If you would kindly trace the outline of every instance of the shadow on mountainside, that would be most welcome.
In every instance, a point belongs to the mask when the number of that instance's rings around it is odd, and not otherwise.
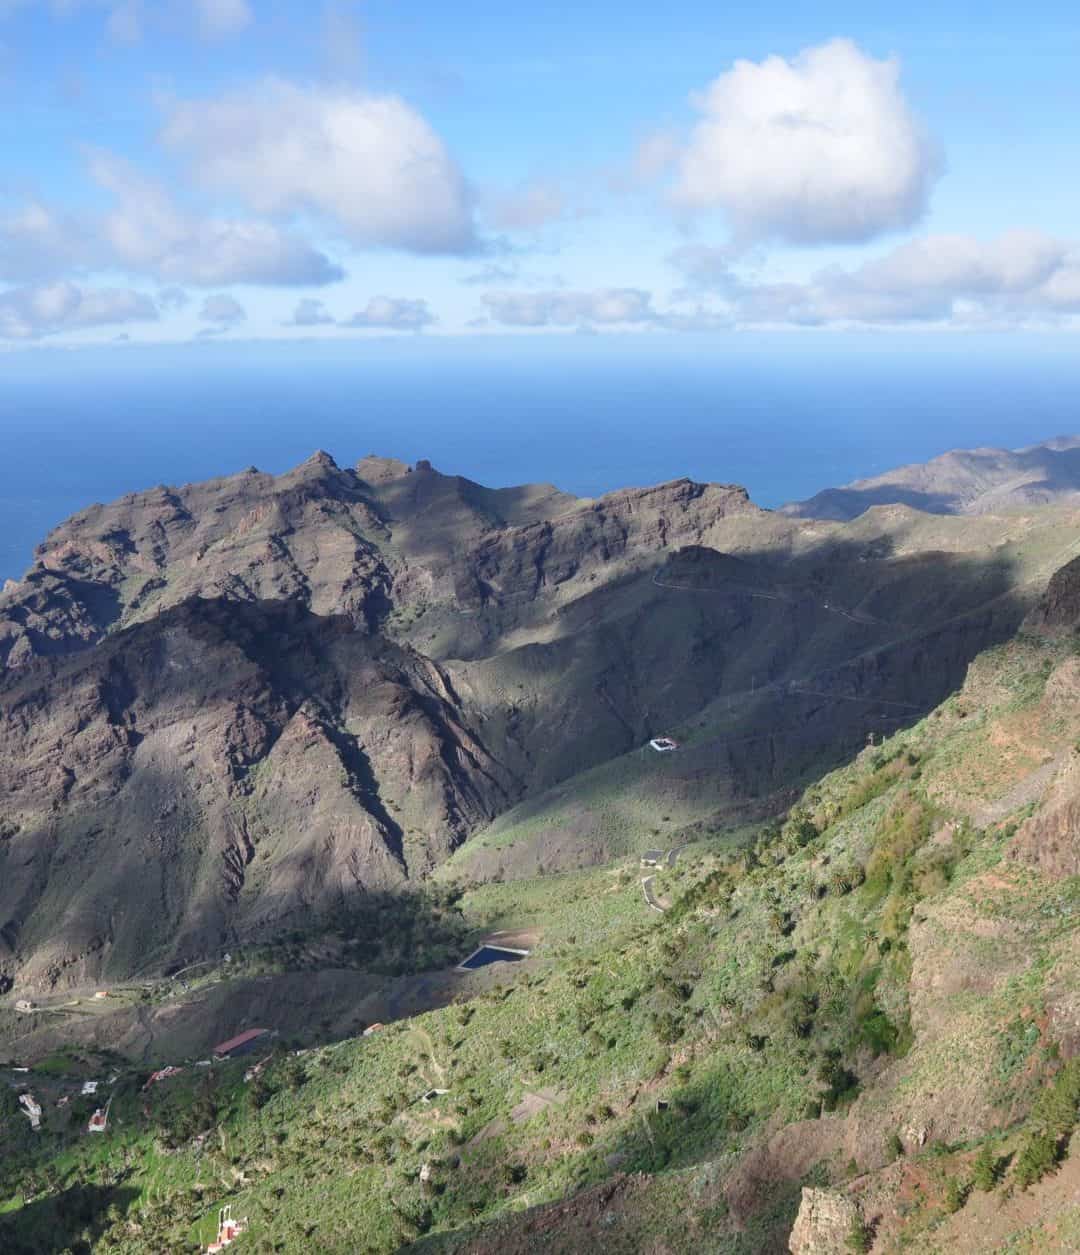
[[[99,1236],[118,1219],[122,1219],[138,1196],[137,1190],[121,1186],[110,1188],[88,1185],[77,1185],[28,1203],[16,1211],[0,1216],[0,1247],[6,1255],[59,1255],[62,1251],[75,1255],[90,1255]]]
[[[1041,587],[1022,583],[1025,573],[1014,558],[932,553],[895,556],[886,536],[829,542],[787,561],[766,550],[733,557],[697,548],[586,596],[560,612],[561,637],[511,651],[467,670],[471,689],[486,702],[487,728],[502,747],[525,747],[525,761],[510,760],[516,772],[533,776],[531,795],[497,820],[491,832],[514,837],[467,845],[457,861],[466,876],[477,879],[525,876],[595,864],[642,849],[690,824],[710,831],[757,820],[788,805],[798,788],[848,760],[868,743],[918,721],[960,686],[974,656],[1014,634]],[[648,740],[661,734],[677,738],[679,751],[661,756],[646,749]]]
[[[447,850],[506,808],[521,780],[528,797],[508,818],[529,820],[537,832],[512,855],[486,850],[466,869],[472,878],[530,874],[601,862],[655,842],[646,820],[649,807],[671,814],[677,827],[753,822],[787,805],[800,785],[853,756],[867,741],[918,720],[959,686],[974,655],[1013,634],[1031,601],[1017,558],[934,552],[896,554],[891,536],[831,537],[795,556],[763,546],[732,556],[695,545],[552,610],[550,636],[472,664],[445,664],[449,679],[436,699],[432,666],[406,647],[358,632],[345,617],[319,617],[298,603],[185,602],[75,658],[38,660],[0,679],[0,733],[6,718],[13,747],[54,716],[59,731],[32,763],[12,754],[8,808],[20,808],[18,788],[33,788],[38,822],[0,844],[0,925],[22,953],[64,940],[65,964],[106,948],[116,958],[87,966],[84,977],[129,975],[169,935],[182,943],[161,961],[320,922],[333,903],[391,889],[403,880],[399,840],[408,823],[429,844],[436,825]],[[662,761],[628,754],[664,733],[677,736],[681,749]],[[375,719],[367,733],[346,726],[346,699]],[[424,737],[371,757],[403,729],[416,725]],[[607,820],[613,800],[624,813],[614,842]],[[382,774],[398,772],[394,805]],[[59,920],[72,937],[53,937]]]
[[[872,506],[903,505],[925,513],[947,515],[959,513],[962,502],[956,495],[942,492],[932,493],[895,486],[884,486],[877,488],[837,488],[825,490],[806,501],[785,505],[780,512],[789,517],[844,522],[856,519]]]

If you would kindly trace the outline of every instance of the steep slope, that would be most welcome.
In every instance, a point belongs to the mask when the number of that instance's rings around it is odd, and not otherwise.
[[[1015,451],[993,448],[950,451],[927,462],[905,466],[837,488],[824,490],[810,499],[783,507],[781,512],[792,517],[849,521],[873,505],[902,504],[931,513],[980,514],[1055,504],[1075,506],[1080,498],[1080,437],[1067,436]]]
[[[743,848],[704,839],[654,874],[663,912],[645,902],[636,860],[585,874],[473,891],[464,906],[493,924],[544,929],[530,959],[473,999],[295,1059],[279,1051],[247,1086],[242,1063],[202,1075],[195,1069],[142,1093],[134,1072],[118,1083],[111,1130],[91,1154],[77,1152],[82,1124],[50,1105],[47,1136],[34,1143],[17,1111],[0,1126],[12,1213],[0,1219],[6,1249],[183,1250],[209,1240],[219,1204],[249,1219],[243,1243],[289,1250],[509,1253],[656,1250],[678,1255],[842,1251],[855,1242],[876,1253],[1071,1249],[1080,1231],[1075,1191],[1080,1110],[1080,878],[1059,857],[1047,862],[1040,827],[1072,786],[1080,726],[1079,619],[1063,611],[1062,575],[1017,636],[975,659],[961,688],[930,714],[811,785],[782,822],[758,825]],[[1050,839],[1075,850],[1076,830],[1063,826]],[[735,567],[750,588],[762,581]]]
[[[190,600],[110,637],[95,650],[23,666],[0,689],[0,793],[4,798],[0,867],[0,968],[21,984],[73,984],[218,951],[229,943],[313,923],[352,896],[400,886],[444,858],[476,824],[500,812],[517,793],[517,783],[487,752],[438,667],[411,651],[355,631],[347,618],[315,616],[298,604]]]
[[[155,490],[82,512],[47,538],[29,575],[0,599],[0,776],[5,784],[0,895],[1,979],[29,988],[133,975],[289,927],[316,930],[341,901],[447,874],[482,880],[590,865],[654,844],[660,830],[718,831],[777,812],[801,784],[925,711],[959,683],[973,654],[1015,631],[1056,555],[1075,548],[1076,516],[1065,510],[959,520],[893,507],[872,510],[850,525],[794,521],[756,508],[740,488],[680,481],[579,502],[544,486],[490,491],[465,479],[372,456],[344,471],[323,453],[277,479],[252,471],[206,484]],[[655,764],[640,749],[660,732],[678,736],[680,752]]]

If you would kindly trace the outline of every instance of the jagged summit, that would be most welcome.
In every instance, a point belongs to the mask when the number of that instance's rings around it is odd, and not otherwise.
[[[369,454],[357,462],[356,470],[361,479],[371,484],[376,485],[400,478],[411,473],[411,467],[407,463],[395,458]]]

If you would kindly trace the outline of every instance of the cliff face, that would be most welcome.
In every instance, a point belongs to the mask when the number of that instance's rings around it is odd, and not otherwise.
[[[490,756],[434,663],[389,642],[356,632],[344,617],[320,618],[294,604],[192,600],[70,659],[37,661],[17,671],[0,692],[0,793],[5,798],[0,858],[0,944],[10,960],[20,956],[23,980],[51,984],[214,949],[235,937],[270,935],[288,922],[308,924],[356,893],[397,887],[442,860],[469,831],[515,799],[517,784]]]
[[[939,701],[977,650],[1013,631],[1022,611],[1019,568],[982,562],[962,535],[933,530],[931,549],[920,550],[921,515],[881,513],[850,527],[798,522],[756,508],[741,488],[681,480],[580,501],[545,485],[493,490],[429,467],[369,456],[348,470],[319,453],[282,477],[251,470],[207,483],[149,490],[82,511],[47,536],[29,573],[0,596],[0,966],[23,981],[53,981],[112,974],[321,919],[344,899],[421,880],[495,816],[690,721],[713,730],[682,756],[683,791],[701,793],[720,763],[732,812],[767,811],[799,775],[865,743],[868,728],[894,725]],[[604,859],[606,847],[583,832],[560,853],[536,852],[548,868]]]
[[[14,668],[37,656],[68,652],[93,644],[112,628],[145,619],[194,596],[242,601],[289,599],[319,615],[345,614],[366,631],[377,632],[392,611],[403,617],[435,601],[475,610],[500,597],[532,597],[586,569],[700,540],[729,514],[761,515],[741,489],[681,482],[621,492],[585,503],[544,485],[494,491],[419,463],[414,471],[391,459],[364,458],[354,470],[340,468],[322,452],[287,474],[275,477],[251,470],[209,483],[151,490],[82,511],[54,530],[38,549],[31,573],[0,596],[0,662]]]
[[[522,797],[530,753],[484,744],[491,708],[462,701],[438,655],[457,654],[463,628],[497,651],[503,634],[550,608],[533,606],[564,582],[702,535],[729,512],[756,512],[742,491],[680,482],[582,503],[545,485],[492,491],[465,479],[372,456],[345,470],[321,453],[279,478],[252,470],[208,483],[156,489],[88,508],[55,529],[40,546],[31,572],[0,595],[0,820],[0,963],[27,982],[73,981],[211,949],[235,936],[269,935],[287,921],[309,924],[349,898],[423,878],[475,830]],[[423,617],[430,611],[448,625],[441,650],[424,639]]]
[[[1028,617],[1026,625],[1030,630],[1052,633],[1080,630],[1080,558],[1074,558],[1053,574],[1043,595]]]

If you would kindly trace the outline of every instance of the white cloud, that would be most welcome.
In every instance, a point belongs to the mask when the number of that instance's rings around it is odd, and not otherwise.
[[[190,297],[186,291],[180,287],[171,285],[160,290],[157,295],[158,306],[163,310],[176,310],[184,308],[190,303]]]
[[[492,319],[505,325],[526,327],[565,326],[583,323],[614,324],[642,324],[656,321],[658,316],[651,303],[651,293],[638,289],[604,289],[590,292],[580,291],[517,292],[495,291],[484,293],[482,299]]]
[[[497,263],[487,263],[478,270],[463,276],[458,280],[461,284],[469,286],[486,286],[497,283],[511,283],[519,281],[520,273],[516,265],[508,266]]]
[[[85,261],[92,244],[84,224],[70,217],[60,215],[41,202],[33,201],[0,218],[0,280],[18,282],[54,277],[76,267],[80,260]]]
[[[49,284],[9,289],[0,293],[0,338],[26,340],[63,332],[113,324],[124,324],[141,321],[155,321],[158,317],[157,305],[148,296],[129,289],[87,289],[66,281]]]
[[[681,246],[668,255],[666,260],[683,275],[690,290],[701,290],[728,291],[739,283],[732,269],[732,263],[740,257],[740,250],[729,246],[718,247],[699,244]]]
[[[247,313],[243,306],[234,298],[226,294],[217,294],[206,297],[198,317],[203,321],[215,324],[221,329],[233,327],[247,320]]]
[[[442,141],[422,116],[398,97],[370,95],[343,88],[302,87],[279,80],[268,80],[253,90],[239,91],[212,99],[175,104],[169,113],[162,136],[169,149],[188,155],[202,184],[233,194],[259,213],[274,215],[315,214],[327,218],[353,242],[363,246],[390,246],[423,253],[457,253],[471,251],[475,244],[471,205],[465,179]]]
[[[724,250],[678,249],[668,260],[697,282],[697,290],[709,289],[724,299],[727,313],[742,325],[781,324],[810,325],[880,325],[922,323],[983,326],[1051,322],[1080,309],[1080,254],[1065,242],[1035,231],[1013,230],[987,242],[965,235],[932,235],[912,240],[853,268],[828,267],[807,283],[745,281],[711,254]]]
[[[194,0],[194,7],[200,33],[203,38],[210,40],[223,38],[240,32],[253,23],[254,15],[247,0]]]
[[[100,223],[101,245],[115,265],[149,274],[164,282],[211,286],[238,282],[273,285],[322,285],[344,278],[342,269],[302,239],[270,223],[254,219],[199,217],[179,208],[162,186],[144,177],[126,163],[106,152],[90,153],[90,172],[97,184],[115,195],[117,206]]]
[[[437,321],[425,300],[378,296],[370,299],[366,307],[341,325],[345,326],[419,331]]]
[[[328,311],[323,301],[312,298],[303,298],[297,304],[293,316],[288,325],[305,327],[332,324],[336,321]]]
[[[678,139],[670,129],[653,130],[643,138],[637,147],[631,172],[633,184],[649,182],[666,173],[677,161],[681,151]]]
[[[674,161],[673,203],[688,211],[722,210],[739,240],[773,239],[802,244],[865,241],[883,232],[910,226],[922,216],[941,165],[934,147],[925,137],[899,86],[899,65],[894,59],[876,60],[843,38],[803,51],[790,61],[774,55],[759,63],[740,61],[713,81],[694,101],[702,116]]]
[[[900,245],[881,258],[864,262],[851,275],[853,283],[863,289],[900,293],[920,291],[973,295],[1030,291],[1040,285],[1059,269],[1069,250],[1064,243],[1036,231],[1013,230],[988,243],[964,235],[948,234],[926,236]]]

